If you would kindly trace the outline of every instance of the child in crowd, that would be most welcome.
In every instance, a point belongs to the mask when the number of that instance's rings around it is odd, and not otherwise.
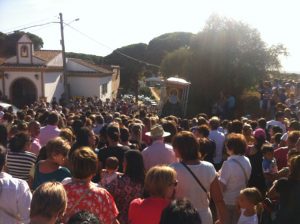
[[[258,224],[257,207],[257,206],[262,200],[262,196],[258,189],[254,188],[246,188],[242,190],[241,189],[240,194],[238,200],[238,206],[240,207],[240,211],[241,213],[237,224]]]
[[[274,156],[274,150],[273,146],[269,144],[266,144],[262,146],[262,151],[263,157],[262,166],[265,179],[267,188],[269,188],[271,187],[273,182],[278,176],[278,170],[276,160]]]
[[[117,172],[119,165],[119,160],[115,157],[108,157],[105,162],[105,169],[102,169],[101,174],[101,185],[104,186],[108,185],[110,183],[118,177],[121,173]]]

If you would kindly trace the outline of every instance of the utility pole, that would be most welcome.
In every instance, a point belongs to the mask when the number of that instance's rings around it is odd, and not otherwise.
[[[65,49],[64,38],[64,30],[63,17],[62,13],[59,13],[60,19],[61,36],[62,55],[63,63],[63,70],[64,86],[64,96],[65,100],[68,100],[69,98],[69,89],[67,76],[66,63]]]

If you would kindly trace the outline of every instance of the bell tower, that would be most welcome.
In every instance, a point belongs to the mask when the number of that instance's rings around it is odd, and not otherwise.
[[[33,54],[33,44],[32,42],[26,34],[25,34],[18,40],[17,45],[17,63],[20,64],[32,64],[33,62],[32,58]]]

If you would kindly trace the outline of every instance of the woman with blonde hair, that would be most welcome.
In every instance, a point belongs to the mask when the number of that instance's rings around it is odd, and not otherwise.
[[[170,202],[174,197],[177,184],[176,173],[174,169],[170,167],[166,166],[154,166],[148,171],[146,175],[144,188],[146,192],[151,196],[145,199],[139,198],[135,199],[130,203],[128,217],[129,223],[134,224],[159,224],[161,214],[164,208],[168,206]]]
[[[58,182],[46,182],[41,185],[34,191],[31,203],[30,214],[30,224],[38,224],[42,223],[47,224],[55,224],[58,219],[63,215],[66,209],[67,205],[67,197],[66,193],[62,184]]]

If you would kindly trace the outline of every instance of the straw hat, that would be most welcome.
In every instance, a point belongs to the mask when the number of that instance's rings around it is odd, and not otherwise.
[[[165,132],[162,126],[160,125],[155,125],[152,127],[150,132],[146,132],[145,135],[156,138],[161,137],[166,137],[170,135],[170,133],[169,132]]]

